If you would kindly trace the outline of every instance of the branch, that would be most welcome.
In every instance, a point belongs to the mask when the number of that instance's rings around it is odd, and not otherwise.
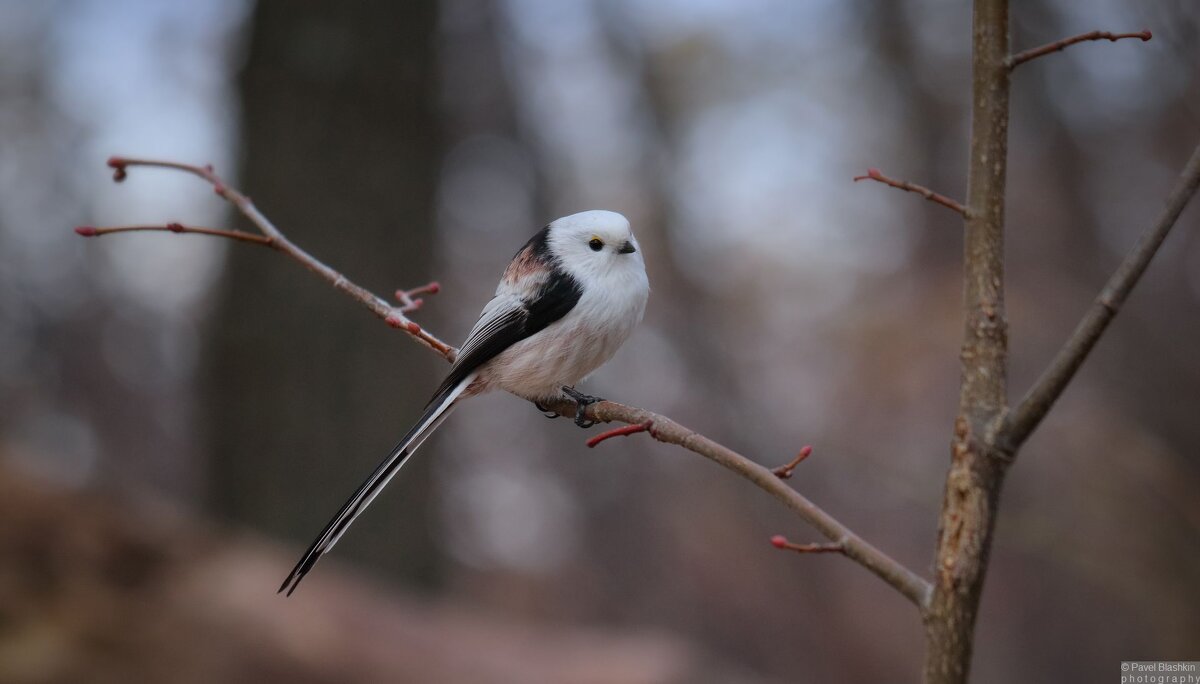
[[[905,181],[896,180],[884,175],[876,168],[869,168],[867,174],[853,177],[854,182],[868,179],[883,183],[892,187],[917,194],[932,202],[936,203],[957,212],[965,218],[969,216],[969,210],[960,203],[946,196],[942,195],[922,186]]]
[[[1048,44],[1012,55],[1006,61],[1007,69],[1012,70],[1021,64],[1046,55],[1063,50],[1067,47],[1082,42],[1104,40],[1115,42],[1121,39],[1138,38],[1144,42],[1151,40],[1152,34],[1150,30],[1145,30],[1137,32],[1116,34],[1097,30],[1062,39]]]
[[[1200,185],[1200,145],[1198,145],[1180,175],[1156,223],[1144,232],[1135,246],[1114,272],[1068,339],[1043,373],[1000,425],[997,443],[1010,454],[1014,453],[1040,423],[1070,382],[1144,273],[1150,262]]]
[[[651,420],[646,422],[634,425],[628,425],[611,429],[595,436],[586,441],[586,447],[593,448],[602,442],[611,438],[621,436],[626,436],[643,432],[650,431],[653,424]]]
[[[97,237],[116,233],[149,231],[158,232],[169,232],[179,234],[198,234],[231,239],[266,246],[272,246],[272,240],[267,237],[246,232],[187,226],[179,223],[170,223],[163,225],[147,225],[104,227],[80,226],[75,228],[76,233],[85,237]]]
[[[777,549],[793,551],[799,553],[845,553],[845,547],[839,543],[829,544],[819,544],[815,543],[805,544],[798,544],[790,542],[783,535],[776,535],[771,538],[771,544]]]
[[[780,501],[829,540],[843,547],[842,553],[866,568],[921,608],[931,591],[930,584],[903,565],[867,542],[818,506],[783,482],[773,471],[722,445],[666,417],[647,410],[605,400],[585,407],[585,417],[600,422],[618,422],[633,426],[651,423],[654,428],[647,433],[658,442],[676,445],[700,455],[737,474]],[[550,403],[548,408],[568,417],[575,415],[575,404],[569,400]]]
[[[259,211],[248,197],[226,184],[214,171],[211,165],[199,166],[167,161],[113,157],[106,164],[114,169],[113,178],[117,183],[125,180],[129,168],[138,166],[171,169],[195,175],[210,184],[217,195],[227,200],[254,224],[265,237],[265,241],[251,240],[248,234],[235,231],[215,231],[211,229],[173,230],[170,225],[185,228],[177,224],[169,224],[167,228],[173,232],[191,232],[218,236],[267,245],[292,258],[338,289],[365,306],[373,313],[393,327],[403,330],[424,345],[440,354],[449,361],[454,361],[457,350],[424,330],[405,316],[409,308],[391,306],[387,301],[352,282],[340,273],[321,262],[290,241]],[[105,230],[109,233],[158,229],[155,227],[132,226]],[[92,229],[96,232],[78,232],[82,235],[100,235],[100,229]]]
[[[923,607],[931,589],[930,584],[897,561],[860,538],[848,528],[803,496],[783,483],[774,472],[666,417],[646,410],[608,401],[601,401],[585,407],[585,415],[594,421],[626,423],[627,427],[603,433],[590,441],[596,443],[621,434],[648,432],[656,441],[677,445],[702,456],[741,476],[779,500],[823,535],[841,547],[844,554],[875,574],[919,607]],[[230,202],[260,229],[271,247],[291,257],[361,303],[393,327],[401,328],[449,361],[455,358],[458,351],[434,337],[404,316],[404,312],[357,285],[294,245],[254,207],[249,198],[224,183],[210,168],[169,162],[114,157],[107,162],[114,170],[114,180],[123,181],[130,166],[146,166],[173,169],[196,175],[212,185],[216,193]],[[575,416],[577,404],[564,398],[550,404],[547,408],[565,416]]]

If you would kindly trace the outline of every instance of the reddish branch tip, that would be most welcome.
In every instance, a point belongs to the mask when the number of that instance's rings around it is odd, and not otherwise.
[[[79,226],[75,228],[74,227],[74,231],[81,236],[88,237],[96,236],[98,234],[96,228],[89,226]]]
[[[803,554],[814,553],[845,553],[845,547],[843,543],[824,544],[818,543],[799,544],[790,542],[783,535],[775,535],[770,540],[772,545],[776,548],[782,550],[788,550]]]
[[[437,294],[440,290],[440,284],[435,281],[431,282],[421,286],[407,290],[401,289],[396,290],[395,296],[399,299],[403,300],[417,294]]]
[[[792,475],[794,470],[800,463],[811,455],[813,448],[807,444],[799,452],[796,457],[786,464],[773,469],[772,473],[781,479],[789,479]]]
[[[626,436],[643,432],[650,431],[652,425],[652,421],[647,421],[643,423],[623,426],[606,431],[587,440],[586,444],[589,448],[593,448],[602,442],[613,437]]]
[[[114,169],[113,178],[114,182],[122,182],[127,176],[126,168],[128,163],[126,159],[114,156],[108,159],[106,163],[110,167]]]

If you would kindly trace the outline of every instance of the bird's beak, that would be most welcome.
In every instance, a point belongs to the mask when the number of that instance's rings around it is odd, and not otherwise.
[[[617,251],[617,253],[622,254],[629,254],[637,251],[632,242],[630,241],[625,241],[622,245]]]

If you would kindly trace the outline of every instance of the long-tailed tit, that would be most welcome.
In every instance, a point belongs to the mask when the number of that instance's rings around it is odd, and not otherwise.
[[[583,409],[599,399],[575,391],[574,386],[612,357],[642,318],[650,289],[643,259],[626,217],[613,212],[594,209],[555,220],[535,235],[518,251],[504,273],[493,298],[485,306],[450,371],[430,401],[420,419],[336,514],[302,557],[279,589],[290,595],[319,559],[331,550],[344,533],[406,461],[462,400],[498,388],[539,404],[568,396],[577,402],[576,424],[588,428]]]

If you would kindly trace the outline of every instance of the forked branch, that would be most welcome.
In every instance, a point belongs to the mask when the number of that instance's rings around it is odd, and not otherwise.
[[[924,607],[931,591],[931,584],[900,563],[861,538],[846,526],[788,485],[771,470],[724,446],[660,414],[610,401],[600,401],[585,408],[587,417],[598,422],[619,422],[634,426],[651,423],[653,428],[646,431],[652,438],[663,443],[676,445],[700,455],[737,474],[773,496],[828,539],[841,547],[840,552],[871,571],[906,597],[920,608]],[[566,416],[574,416],[575,404],[567,399],[546,407]]]
[[[215,231],[211,229],[174,229],[169,226],[183,227],[179,224],[169,224],[160,228],[171,232],[196,233],[229,238],[245,242],[256,242],[272,248],[290,257],[366,307],[373,313],[393,327],[404,330],[424,345],[440,354],[448,361],[454,360],[458,350],[424,330],[405,316],[407,307],[393,307],[384,299],[353,283],[342,274],[321,262],[290,241],[262,214],[248,197],[225,183],[215,172],[211,165],[199,166],[167,161],[117,157],[111,157],[106,164],[114,169],[113,178],[118,183],[127,179],[128,169],[134,167],[151,167],[175,170],[195,175],[210,184],[217,195],[227,200],[254,224],[266,239],[262,241],[250,239],[249,234],[236,231]],[[161,230],[157,227],[141,226],[102,229],[107,233],[125,232],[132,230]],[[85,231],[76,230],[82,235],[88,236],[105,234],[89,227],[83,227]]]
[[[433,281],[422,286],[407,290],[399,289],[394,292],[395,296],[400,305],[400,311],[405,313],[417,310],[423,306],[424,299],[418,296],[422,294],[434,295],[440,292],[440,283]]]
[[[646,432],[657,441],[680,446],[704,457],[741,476],[779,500],[837,546],[837,550],[869,570],[923,610],[931,590],[929,583],[900,563],[865,541],[829,514],[787,485],[775,473],[740,454],[666,417],[646,410],[609,401],[601,401],[584,408],[588,418],[598,422],[619,422],[628,425],[594,437],[590,446],[615,436]],[[403,330],[448,361],[454,360],[458,351],[427,332],[403,314],[415,308],[414,294],[436,292],[436,284],[397,293],[402,306],[396,307],[352,282],[290,242],[253,204],[249,198],[224,183],[209,166],[203,167],[172,162],[114,157],[109,160],[116,181],[125,180],[129,167],[142,166],[171,169],[196,175],[211,184],[216,193],[230,202],[263,233],[262,241],[247,233],[209,229],[186,229],[180,224],[157,226],[135,226],[100,229],[85,227],[77,233],[89,236],[136,230],[158,230],[204,234],[268,246],[287,255],[352,297],[390,325]],[[574,416],[577,407],[574,402],[564,399],[547,407],[565,416]]]

